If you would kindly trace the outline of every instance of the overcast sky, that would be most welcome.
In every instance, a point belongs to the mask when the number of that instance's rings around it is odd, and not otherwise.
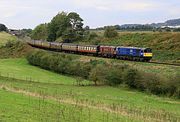
[[[32,28],[32,29],[36,26],[41,23],[49,22],[57,13],[62,11],[69,12],[73,11],[79,13],[84,20],[85,25],[89,25],[91,27],[98,27],[106,25],[124,24],[131,23],[143,23],[161,22],[165,21],[169,19],[180,18],[180,0],[0,0],[0,22],[8,26],[8,28],[13,28],[17,29],[24,28]]]

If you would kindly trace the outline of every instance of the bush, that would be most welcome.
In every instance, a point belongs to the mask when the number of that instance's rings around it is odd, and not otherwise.
[[[96,85],[99,83],[105,83],[106,81],[106,77],[105,77],[107,73],[106,72],[108,69],[101,64],[99,64],[91,70],[89,77],[89,79],[93,81],[95,84]]]
[[[118,66],[114,67],[116,66],[110,66],[112,67],[108,67],[106,74],[106,80],[107,78],[106,83],[107,84],[112,86],[117,85],[118,85],[122,83],[124,79],[123,78],[124,73],[123,68],[124,67]]]
[[[114,27],[108,27],[105,29],[104,36],[104,37],[111,38],[117,37],[118,35],[118,33]]]
[[[136,88],[136,81],[137,71],[133,69],[128,69],[127,71],[126,69],[124,76],[124,80],[127,85],[132,88]]]

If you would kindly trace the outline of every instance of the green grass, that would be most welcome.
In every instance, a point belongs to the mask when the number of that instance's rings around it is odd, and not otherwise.
[[[21,90],[32,93],[37,94],[35,95],[40,94],[46,96],[52,96],[55,98],[60,99],[66,101],[73,101],[78,104],[84,104],[88,106],[92,106],[97,107],[100,109],[105,107],[115,111],[120,112],[120,115],[122,114],[121,111],[122,112],[126,113],[129,118],[133,120],[137,120],[141,117],[143,116],[143,120],[149,118],[151,122],[154,119],[166,120],[167,115],[171,121],[174,120],[179,120],[180,111],[180,102],[179,100],[175,100],[168,98],[157,97],[157,96],[147,94],[123,88],[115,88],[106,86],[96,87],[91,86],[83,87],[71,85],[59,85],[47,83],[37,83],[17,80],[0,77],[0,84],[1,86],[5,86],[8,88],[13,88],[17,90],[17,91]]]
[[[26,59],[0,59],[0,71],[1,75],[5,76],[12,77],[25,80],[28,79],[35,80],[37,82],[55,83],[60,84],[73,84],[76,80],[76,79],[71,77],[60,75],[56,73],[54,73],[50,71],[44,70],[34,66],[29,65]]]
[[[74,85],[76,79],[71,77],[61,75],[48,71],[39,68],[34,66],[29,65],[25,59],[0,59],[0,70],[2,76],[11,77],[11,78],[0,77],[0,86],[4,86],[4,89],[8,88],[12,88],[17,90],[21,90],[35,94],[53,97],[57,99],[61,99],[67,101],[72,101],[79,104],[84,104],[90,106],[94,106],[100,109],[91,112],[94,113],[98,113],[97,117],[92,117],[92,121],[101,121],[97,118],[103,118],[103,113],[108,114],[109,118],[113,118],[113,115],[109,115],[111,114],[105,110],[100,110],[104,107],[109,109],[120,113],[119,117],[121,121],[134,121],[139,120],[146,121],[148,118],[150,122],[158,119],[165,121],[168,117],[172,121],[179,120],[180,112],[180,101],[175,99],[159,97],[145,93],[140,92],[121,87],[116,88],[107,86],[80,86]],[[6,120],[10,121],[16,117],[17,117],[19,121],[23,121],[23,119],[27,117],[32,119],[32,121],[37,121],[44,116],[49,118],[51,121],[57,117],[51,115],[47,112],[43,112],[49,110],[51,114],[51,108],[46,107],[42,109],[44,111],[40,111],[36,108],[38,104],[38,99],[33,98],[20,95],[20,96],[13,93],[5,92],[0,90],[0,96],[6,96],[6,94],[12,94],[9,96],[7,95],[7,99],[5,98],[4,100],[0,99],[0,103],[2,103],[2,107],[0,104],[0,113],[11,113],[9,114],[0,114],[1,121]],[[167,69],[169,73],[172,71],[177,71],[176,66],[175,68],[170,66],[164,68],[160,66],[155,68],[157,73]],[[16,100],[11,108],[14,108],[6,112],[1,112],[4,110],[8,110],[8,107],[12,100],[9,100],[10,98]],[[154,68],[151,64],[143,64],[139,63],[137,67],[141,67],[145,70],[142,66],[146,67],[147,69],[151,67]],[[83,107],[82,106],[85,116],[89,112]],[[43,106],[52,106],[45,102],[46,103],[40,104]],[[126,113],[125,118],[121,116],[122,112]],[[38,113],[44,113],[38,117],[40,118],[36,118]],[[53,103],[55,107],[53,108],[57,108],[57,103]],[[74,109],[67,109],[67,111],[75,111]],[[29,111],[29,104],[32,108]],[[27,115],[30,113],[31,114],[34,110],[34,114]],[[26,116],[21,119],[20,116],[24,116],[22,115]],[[78,115],[83,117],[80,118],[84,119],[83,115]],[[76,108],[80,111],[81,111],[81,108]],[[69,103],[67,107],[69,108]],[[103,112],[98,112],[99,110]],[[32,106],[31,103],[34,103]],[[32,107],[34,105],[36,107]],[[153,69],[150,70],[153,71]]]
[[[6,43],[8,42],[6,41],[13,41],[18,39],[16,37],[9,34],[5,32],[0,32],[0,47],[4,45]]]
[[[29,64],[28,63],[26,59],[22,58],[18,59],[0,59],[0,71],[1,75],[5,76],[12,77],[25,80],[28,79],[34,80],[37,82],[58,83],[56,84],[66,84],[70,85],[71,84],[76,83],[76,78],[66,76],[62,75],[49,71],[33,66]],[[99,58],[88,56],[83,56],[79,59],[82,61],[86,61],[92,59],[101,60],[105,60],[110,63],[116,63],[120,65],[129,65],[132,67],[144,72],[148,72],[153,73],[160,76],[165,77],[173,77],[179,74],[180,72],[180,67],[163,65],[156,64],[152,64],[140,62],[131,62],[119,60]],[[88,84],[88,81],[84,81],[87,82]]]
[[[95,60],[103,60],[111,64],[113,64],[113,63],[117,65],[127,65],[140,71],[144,72],[153,73],[159,76],[164,77],[173,77],[179,74],[180,72],[180,67],[176,66],[168,65],[159,64],[155,64],[144,62],[138,62],[130,61],[115,59],[102,58],[98,57],[87,56],[83,56],[79,59],[82,61],[89,61],[90,59]]]
[[[103,120],[113,120],[114,122],[123,121],[129,121],[131,120],[127,117],[109,113],[105,111],[96,110],[96,109],[87,108],[75,105],[72,105],[62,104],[57,101],[49,100],[48,99],[29,96],[27,96],[20,94],[14,93],[4,90],[0,90],[0,121],[7,122],[34,122],[45,121],[52,122],[56,121],[67,122],[76,122],[74,121],[83,122],[90,122],[88,121],[95,122],[103,122]],[[108,118],[105,118],[106,115],[108,115]]]

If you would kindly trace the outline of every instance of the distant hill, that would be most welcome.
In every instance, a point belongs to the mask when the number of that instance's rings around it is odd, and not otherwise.
[[[176,19],[168,20],[162,23],[158,23],[146,24],[128,24],[120,25],[120,28],[129,28],[142,26],[146,26],[147,28],[147,26],[155,28],[168,27],[175,28],[180,27],[180,18],[178,19]]]
[[[154,23],[150,24],[151,26],[156,27],[173,27],[171,28],[175,27],[173,28],[180,27],[180,19],[173,19],[171,20],[167,20],[166,22],[162,23]]]

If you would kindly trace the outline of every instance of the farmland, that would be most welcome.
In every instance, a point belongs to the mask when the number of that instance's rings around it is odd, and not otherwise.
[[[27,120],[30,121],[47,120],[51,121],[60,119],[64,122],[68,117],[72,121],[80,119],[80,121],[136,121],[158,121],[156,120],[165,121],[175,121],[179,120],[180,111],[179,105],[180,101],[168,98],[159,97],[140,92],[126,88],[120,87],[115,88],[107,86],[100,86],[96,87],[92,86],[79,86],[75,84],[76,79],[72,77],[68,76],[64,76],[45,70],[29,65],[25,59],[0,59],[0,68],[1,72],[0,83],[1,88],[0,92],[1,96],[5,96],[4,99],[0,99],[0,102],[3,103],[0,108],[0,111],[4,113],[0,116],[2,116],[2,120],[10,121],[16,118],[20,121],[23,121],[27,117],[32,119]],[[64,114],[65,118],[61,118],[62,111],[68,114]],[[13,108],[13,112],[7,108],[9,105]],[[69,112],[72,115],[77,117],[69,117]],[[73,111],[77,111],[77,115],[73,114]],[[13,104],[9,101],[15,100]],[[52,78],[52,81],[47,79]],[[3,112],[4,109],[8,112]],[[112,114],[113,111],[116,114]],[[17,113],[14,116],[13,113]],[[36,114],[41,116],[35,116]],[[87,107],[82,106],[88,106],[88,110]]]
[[[39,67],[30,65],[24,57],[32,48],[25,46],[21,47],[21,43],[14,43],[15,46],[10,47],[5,47],[0,49],[1,54],[0,58],[0,121],[5,121],[9,122],[14,121],[27,121],[31,122],[38,121],[48,121],[77,122],[75,121],[84,122],[114,122],[125,121],[129,122],[150,121],[148,122],[157,121],[180,121],[180,100],[175,98],[168,98],[164,96],[160,97],[147,92],[141,92],[134,89],[131,89],[123,84],[115,87],[104,85],[96,86],[92,85],[92,81],[86,80],[83,81],[83,85],[77,85],[77,76],[64,75],[56,73],[52,71],[44,70]],[[93,60],[105,61],[109,64],[122,65],[126,66],[126,65],[143,72],[153,73],[162,77],[172,77],[177,76],[180,71],[180,67],[173,66],[136,62],[132,62],[113,59],[101,58],[89,56],[81,56],[72,54],[77,61],[86,62]],[[2,43],[6,44],[6,41]],[[72,55],[71,53],[66,55]]]

